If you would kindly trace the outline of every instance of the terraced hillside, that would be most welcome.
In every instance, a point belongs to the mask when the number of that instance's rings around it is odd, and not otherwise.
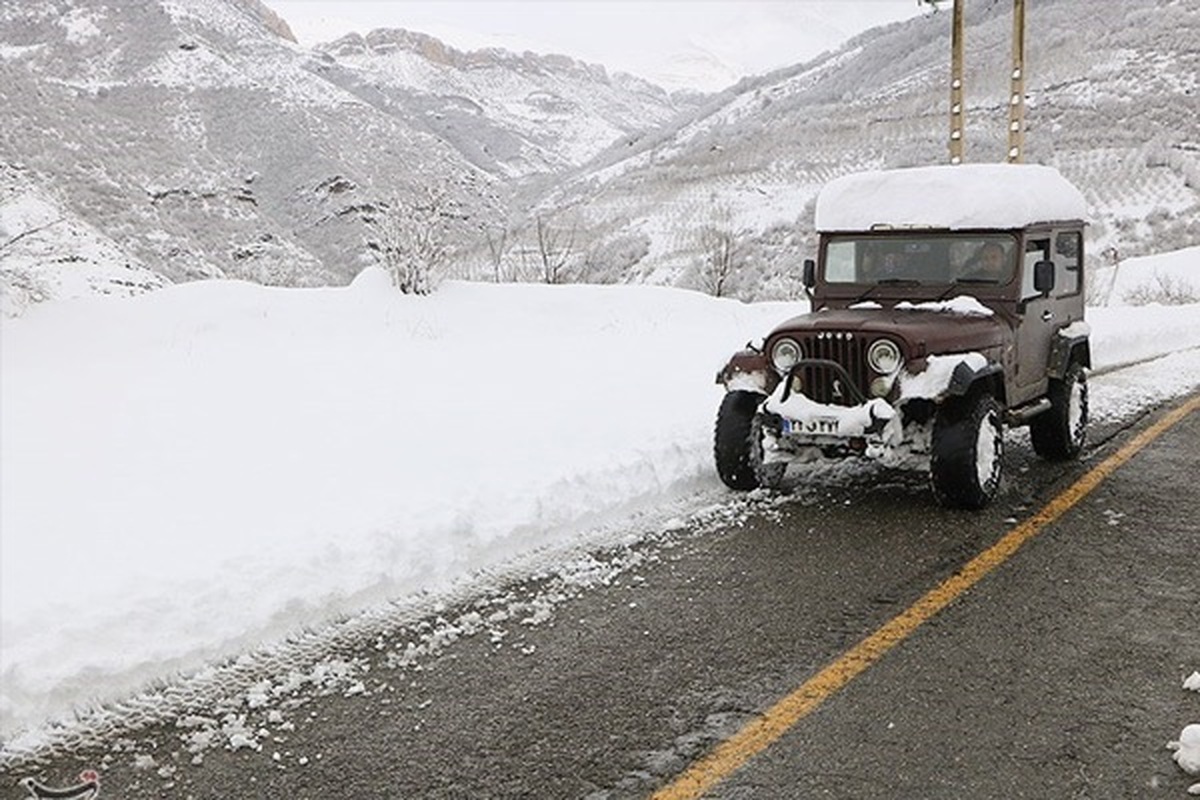
[[[823,182],[850,171],[946,162],[946,119],[950,14],[942,12],[871,31],[818,61],[742,82],[674,130],[617,145],[537,204],[545,221],[566,217],[582,232],[580,250],[602,252],[620,242],[642,242],[645,255],[629,267],[626,279],[708,287],[705,272],[718,231],[735,241],[736,273],[724,289],[747,298],[795,293],[796,265],[812,251],[811,202]],[[1200,1],[1168,0],[1134,4],[1108,0],[1047,0],[1029,5],[1027,161],[1054,165],[1083,189],[1092,211],[1091,252],[1113,246],[1126,256],[1200,243]],[[1009,3],[980,0],[967,3],[967,161],[1001,161],[1005,152],[1011,13]]]

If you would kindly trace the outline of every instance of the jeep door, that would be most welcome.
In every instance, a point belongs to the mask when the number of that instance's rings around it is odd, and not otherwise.
[[[1031,231],[1024,240],[1021,282],[1021,301],[1018,306],[1017,365],[1014,386],[1009,398],[1010,405],[1016,406],[1042,396],[1047,388],[1052,344],[1058,331],[1083,317],[1082,270],[1082,236],[1080,231]],[[1041,295],[1034,288],[1034,265],[1040,261],[1052,261],[1054,265],[1054,286],[1047,295]]]

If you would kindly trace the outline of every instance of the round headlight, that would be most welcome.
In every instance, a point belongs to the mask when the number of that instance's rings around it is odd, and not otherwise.
[[[874,371],[887,375],[894,373],[900,368],[902,361],[901,353],[896,344],[887,339],[881,339],[874,342],[868,350],[867,355],[868,364]]]
[[[780,373],[787,373],[797,364],[801,357],[801,351],[798,343],[791,339],[780,339],[771,349],[771,359],[774,366]]]

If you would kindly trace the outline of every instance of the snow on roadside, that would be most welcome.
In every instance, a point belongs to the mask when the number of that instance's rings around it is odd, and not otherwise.
[[[1126,259],[1116,265],[1108,264],[1094,270],[1091,280],[1097,291],[1106,300],[1105,305],[1117,307],[1127,305],[1129,296],[1139,289],[1158,286],[1161,281],[1200,295],[1200,247],[1190,247],[1168,253]]]
[[[750,306],[693,293],[651,288],[511,286],[450,283],[432,297],[401,297],[372,269],[347,289],[283,290],[221,280],[183,285],[119,302],[98,299],[45,305],[3,325],[0,396],[3,559],[0,730],[4,736],[80,705],[119,697],[165,674],[186,670],[392,597],[441,586],[574,534],[572,523],[608,509],[660,495],[708,474],[715,374],[729,352],[798,308],[793,304]]]
[[[1168,748],[1173,751],[1172,757],[1180,768],[1190,775],[1200,775],[1200,724],[1194,723],[1185,726],[1181,732],[1177,740],[1168,743]],[[1200,671],[1193,671],[1183,682],[1182,688],[1186,690],[1200,692]],[[1200,781],[1191,785],[1187,790],[1189,795],[1200,795]]]
[[[1173,758],[1180,768],[1189,775],[1200,775],[1200,724],[1189,724],[1184,727],[1179,736],[1178,740],[1170,742],[1168,746],[1173,752]],[[1195,785],[1188,789],[1189,794],[1195,794]]]
[[[685,494],[720,490],[710,462],[712,420],[721,395],[712,378],[731,352],[802,309],[796,303],[746,304],[657,287],[447,284],[432,297],[402,297],[371,269],[346,289],[274,289],[225,280],[188,284],[129,299],[94,299],[48,304],[4,322],[0,344],[0,546],[5,554],[0,569],[0,737],[36,738],[39,727],[89,705],[118,700],[148,685],[343,618],[354,611],[419,592],[437,593],[536,551],[569,548],[607,515],[663,506]],[[1105,309],[1091,315],[1094,360],[1099,368],[1200,345],[1200,307]],[[1092,397],[1096,416],[1118,416],[1200,386],[1200,351],[1190,349],[1163,362],[1098,377]],[[448,621],[448,630],[490,632],[484,619]],[[198,731],[240,730],[237,717],[198,725]],[[425,631],[413,648],[437,646],[441,633]],[[544,619],[547,608],[533,604],[518,621]],[[355,685],[351,668],[331,688],[350,691]]]
[[[1133,308],[1087,308],[1086,317],[1093,330],[1092,342],[1093,368],[1098,370],[1109,369],[1130,364],[1167,353],[1200,347],[1200,325],[1197,321],[1199,304],[1178,306],[1148,306]]]
[[[1200,349],[1192,348],[1116,371],[1103,373],[1089,378],[1089,415],[1094,422],[1122,420],[1141,410],[1194,391],[1200,384]],[[1194,307],[1199,315],[1200,307]]]

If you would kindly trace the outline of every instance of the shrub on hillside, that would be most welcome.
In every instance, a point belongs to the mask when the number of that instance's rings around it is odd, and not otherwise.
[[[1200,292],[1190,283],[1174,276],[1155,273],[1153,280],[1147,281],[1126,292],[1124,296],[1125,301],[1131,305],[1138,306],[1155,304],[1164,305],[1186,305],[1200,302]]]

